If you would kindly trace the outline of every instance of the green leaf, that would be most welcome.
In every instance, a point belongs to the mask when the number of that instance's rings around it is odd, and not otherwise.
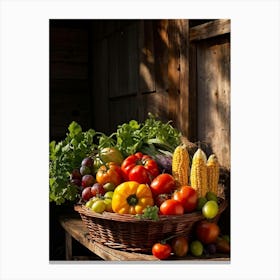
[[[77,122],[73,121],[69,126],[68,129],[70,133],[71,138],[72,138],[76,135],[77,135],[82,132],[82,128],[81,127]]]

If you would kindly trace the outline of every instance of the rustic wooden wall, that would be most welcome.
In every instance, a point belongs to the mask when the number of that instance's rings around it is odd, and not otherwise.
[[[93,76],[100,78],[91,80],[93,84],[94,112],[95,127],[104,131],[114,131],[117,125],[131,119],[144,120],[149,111],[160,117],[163,121],[172,120],[174,125],[185,133],[188,132],[188,101],[188,20],[144,20],[139,21],[96,21],[92,23],[93,51]],[[108,115],[104,117],[102,122],[98,120],[100,115],[108,109]],[[101,34],[99,30],[104,30]]]
[[[51,124],[50,128],[52,137],[64,137],[66,126],[74,119],[86,129],[92,127],[99,131],[109,133],[115,130],[118,124],[134,119],[141,121],[147,117],[147,113],[151,112],[160,117],[163,121],[172,120],[174,126],[181,130],[185,136],[193,142],[201,142],[207,153],[215,152],[223,166],[230,168],[230,20],[211,20],[105,20],[71,21],[56,21],[50,24],[50,116]]]
[[[70,122],[74,120],[81,124],[86,130],[92,125],[91,110],[90,106],[91,102],[91,95],[89,79],[89,73],[90,69],[88,64],[89,60],[89,32],[86,21],[50,20],[50,108],[50,136],[51,140],[56,139],[61,139],[65,137],[65,133]]]
[[[190,29],[190,72],[196,73],[195,77],[190,74],[190,87],[193,94],[192,96],[194,107],[192,110],[192,124],[196,124],[193,128],[191,137],[195,141],[201,141],[201,144],[208,154],[213,152],[217,154],[220,164],[226,168],[230,168],[230,20],[216,20],[196,26]]]

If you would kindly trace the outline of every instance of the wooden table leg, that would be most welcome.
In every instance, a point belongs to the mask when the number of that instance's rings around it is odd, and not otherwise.
[[[72,260],[72,238],[71,234],[69,234],[66,230],[65,232],[65,248],[66,260]]]

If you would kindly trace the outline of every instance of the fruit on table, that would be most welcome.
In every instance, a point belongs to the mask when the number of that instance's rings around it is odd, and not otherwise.
[[[216,223],[203,220],[203,221],[198,222],[195,229],[196,236],[198,240],[205,244],[215,243],[220,233],[220,229],[218,225]]]
[[[224,253],[229,253],[230,251],[230,243],[226,240],[222,238],[218,237],[217,242],[216,240],[216,244],[217,252]]]
[[[98,183],[94,183],[96,184],[93,184],[91,188],[91,192],[92,196],[101,196],[105,194],[105,191],[102,184]]]
[[[102,165],[98,170],[96,174],[96,181],[101,184],[112,183],[116,186],[120,184],[123,180],[120,172],[120,167],[118,166],[114,163],[110,163],[106,165]]]
[[[179,189],[174,192],[172,198],[177,201],[178,201],[183,205],[184,209],[185,212],[188,213],[193,211],[196,209],[198,201],[198,196],[196,190],[194,189],[190,186],[181,186]]]
[[[208,191],[206,194],[206,198],[208,201],[212,200],[217,202],[218,204],[218,199],[217,195],[213,192],[212,191]]]
[[[113,191],[115,189],[116,185],[114,183],[110,182],[106,183],[103,185],[103,187],[106,192]]]
[[[85,205],[87,208],[91,208],[92,204],[96,201],[100,199],[99,197],[93,197],[91,198],[87,201]]]
[[[154,178],[150,185],[151,190],[154,196],[158,196],[156,195],[171,193],[176,187],[175,181],[173,177],[169,174],[165,173],[163,173]]]
[[[201,211],[203,206],[204,206],[207,201],[208,201],[206,197],[199,197],[198,200],[197,206],[196,210]]]
[[[191,254],[197,257],[202,255],[203,253],[203,245],[200,241],[196,240],[195,240],[191,242],[190,246],[190,250]]]
[[[205,248],[207,253],[210,254],[215,254],[217,250],[216,245],[215,243],[209,243],[211,244],[207,244],[206,248]]]
[[[81,180],[79,179],[72,179],[71,178],[70,183],[79,187],[81,186]]]
[[[213,155],[210,155],[207,161],[207,176],[208,190],[216,194],[218,193],[219,172],[219,164],[217,158],[215,154],[211,154]]]
[[[86,174],[88,175],[84,175],[82,178],[81,183],[82,187],[86,188],[87,187],[91,186],[96,182],[94,176],[90,174]]]
[[[105,211],[109,212],[113,212],[112,207],[112,199],[110,198],[105,198],[104,201],[106,205]]]
[[[166,194],[166,193],[164,194],[160,194],[156,196],[155,195],[154,201],[156,206],[157,205],[160,209],[161,204],[166,200],[171,198],[171,194]]]
[[[182,204],[178,201],[173,199],[168,199],[163,202],[160,207],[160,214],[165,215],[180,215],[184,214],[184,208]]]
[[[91,210],[97,213],[103,213],[106,209],[106,204],[104,200],[102,199],[98,199],[94,201],[91,206]]]
[[[93,198],[93,196],[91,192],[91,187],[87,187],[83,189],[81,196],[84,201],[88,201],[92,196]]]
[[[87,157],[83,159],[81,163],[81,166],[86,166],[90,168],[91,169],[92,169],[93,163],[93,161],[91,157]]]
[[[113,147],[107,147],[102,149],[101,150],[99,153],[100,159],[105,163],[114,162],[120,166],[124,159],[121,153],[117,148]]]
[[[173,155],[172,162],[172,174],[178,186],[187,185],[188,185],[189,171],[189,163],[190,163],[189,159],[189,155],[185,145],[180,145],[175,148]]]
[[[149,205],[153,207],[154,203],[152,193],[149,186],[146,184],[140,184],[135,181],[126,181],[117,186],[114,192],[112,199],[112,208],[114,212],[121,214],[142,214],[144,209]]]
[[[188,242],[187,238],[183,236],[179,236],[172,239],[172,243],[171,244],[172,250],[175,255],[175,256],[179,257],[183,257],[187,255],[188,249],[189,249]]]
[[[80,168],[80,172],[82,176],[86,175],[91,174],[92,171],[90,167],[83,165],[85,166],[81,166]]]
[[[225,234],[220,237],[225,240],[229,243],[230,243],[230,239],[229,235]]]
[[[108,198],[112,199],[114,192],[113,191],[109,191],[104,194],[104,198]]]
[[[142,152],[138,152],[132,155],[131,155],[124,159],[121,166],[124,175],[124,179],[127,181],[135,181],[142,184],[150,184],[153,179],[157,176],[159,175],[159,169],[157,164],[155,160],[153,160],[150,156],[140,153]]]
[[[161,243],[155,243],[152,247],[152,254],[157,258],[161,260],[166,259],[171,256],[172,249],[170,245],[166,243],[165,244]]]
[[[202,208],[202,213],[205,218],[209,219],[213,219],[217,215],[219,210],[218,203],[216,201],[210,200],[211,201],[207,201]]]
[[[70,180],[75,179],[80,179],[81,181],[82,176],[78,168],[77,168],[73,169],[73,170],[70,176]]]
[[[194,154],[192,161],[190,176],[191,185],[197,192],[199,197],[205,196],[208,190],[207,183],[207,168],[206,164],[207,160],[206,156],[203,150],[199,148]]]

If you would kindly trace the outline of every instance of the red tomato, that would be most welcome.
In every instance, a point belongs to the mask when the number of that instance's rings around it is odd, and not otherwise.
[[[175,200],[181,202],[185,210],[185,212],[191,212],[195,210],[197,206],[198,200],[198,196],[196,190],[194,189],[190,186],[183,186],[177,191],[175,191],[172,197]]]
[[[150,185],[151,190],[154,196],[157,195],[167,193],[171,193],[175,188],[176,187],[175,180],[172,175],[165,173],[159,175],[155,178],[154,178]]]
[[[118,169],[118,166],[112,163],[111,162],[108,166],[104,165],[101,166],[98,170],[96,174],[96,181],[101,184],[103,185],[109,182],[115,184],[113,185],[118,186],[123,180],[123,179],[120,173],[120,169]]]
[[[182,215],[184,212],[184,208],[182,204],[180,202],[173,199],[168,199],[163,202],[160,207],[160,214],[165,215]]]
[[[152,176],[150,173],[144,166],[140,165],[137,165],[133,168],[132,168],[128,176],[128,180],[131,181],[135,181],[139,183],[145,184],[149,184],[151,181]]]
[[[143,154],[139,152],[134,154],[127,157],[122,163],[121,168],[123,172],[125,180],[136,181],[140,183],[150,184],[153,179],[159,174],[159,170],[156,161],[151,158],[151,157],[147,155],[143,155]]]
[[[171,243],[172,249],[172,250],[176,256],[181,257],[186,256],[186,255],[188,251],[189,245],[188,247],[188,242],[187,238],[183,236],[178,236],[180,237],[174,237],[176,238],[172,239],[172,245]]]
[[[172,250],[170,245],[169,244],[155,243],[152,248],[152,254],[157,258],[162,260],[163,259],[167,259],[171,254]]]
[[[197,239],[201,241],[202,243],[207,244],[214,243],[217,239],[219,235],[220,231],[220,230],[219,226],[215,223],[214,222],[210,222],[203,220],[196,225],[196,231]]]

